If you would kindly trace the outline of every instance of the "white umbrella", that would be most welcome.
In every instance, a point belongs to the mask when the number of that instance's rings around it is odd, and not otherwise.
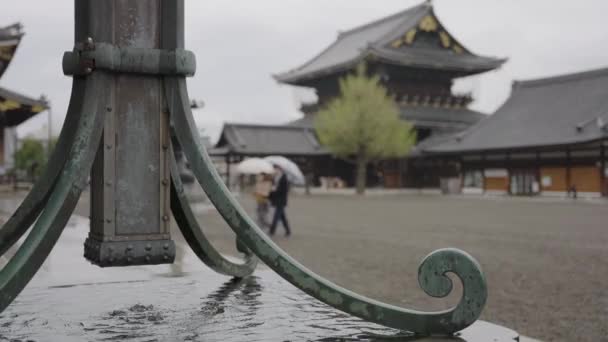
[[[270,156],[263,159],[273,164],[280,167],[286,174],[290,183],[301,186],[306,184],[305,178],[302,172],[296,163],[284,157],[280,156]]]
[[[236,169],[238,173],[243,174],[259,174],[263,173],[270,174],[274,173],[273,163],[272,165],[269,161],[259,158],[251,158],[245,160],[237,165]]]

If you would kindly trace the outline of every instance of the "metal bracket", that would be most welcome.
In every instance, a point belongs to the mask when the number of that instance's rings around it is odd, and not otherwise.
[[[171,240],[145,241],[107,241],[103,242],[88,238],[85,242],[85,258],[95,264],[101,267],[133,266],[136,265],[155,265],[173,263],[176,255],[176,248],[175,243]]]
[[[167,76],[177,76],[190,77],[196,74],[196,59],[193,52],[181,49],[169,50],[119,47],[108,43],[94,43],[90,38],[87,42],[77,44],[73,51],[64,53],[62,65],[64,74],[68,76],[86,76],[94,70],[103,70],[118,73],[124,73]]]

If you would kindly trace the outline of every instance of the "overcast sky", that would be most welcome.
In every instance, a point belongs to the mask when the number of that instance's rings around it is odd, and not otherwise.
[[[187,22],[187,48],[197,53],[198,74],[189,80],[190,97],[205,101],[207,107],[196,112],[197,122],[212,132],[217,130],[222,121],[237,122],[282,123],[298,118],[299,101],[310,96],[307,92],[278,84],[270,76],[299,66],[335,40],[338,31],[351,28],[418,4],[420,0],[186,0]],[[509,58],[509,62],[501,69],[460,83],[458,89],[473,91],[476,101],[472,107],[491,114],[508,97],[512,80],[534,78],[604,67],[608,67],[608,27],[604,16],[608,13],[608,0],[434,0],[435,10],[445,27],[473,52],[484,55]],[[0,82],[1,86],[35,97],[45,93],[52,101],[55,132],[60,128],[69,99],[70,79],[62,75],[61,54],[73,47],[73,0],[7,0],[0,15],[0,27],[19,21],[24,25],[26,35],[10,67]],[[19,130],[21,136],[40,129],[48,122],[44,114],[27,121]]]

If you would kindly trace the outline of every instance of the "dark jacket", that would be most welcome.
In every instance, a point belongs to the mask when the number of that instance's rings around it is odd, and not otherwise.
[[[280,178],[277,185],[275,190],[271,192],[270,197],[271,202],[273,206],[277,207],[281,206],[284,207],[288,205],[289,183],[287,177],[284,173]]]

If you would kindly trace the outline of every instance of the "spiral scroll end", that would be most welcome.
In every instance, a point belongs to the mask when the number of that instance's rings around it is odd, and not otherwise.
[[[486,303],[487,297],[487,285],[486,280],[479,263],[471,256],[466,252],[456,249],[443,249],[434,252],[425,258],[421,264],[419,270],[418,280],[421,287],[428,295],[438,298],[443,298],[449,295],[453,289],[453,284],[451,279],[447,275],[449,272],[455,274],[462,282],[464,291],[461,299],[458,305],[449,311],[451,314],[451,321],[442,323],[449,326],[449,330],[456,332],[461,330],[473,324],[481,315]]]

